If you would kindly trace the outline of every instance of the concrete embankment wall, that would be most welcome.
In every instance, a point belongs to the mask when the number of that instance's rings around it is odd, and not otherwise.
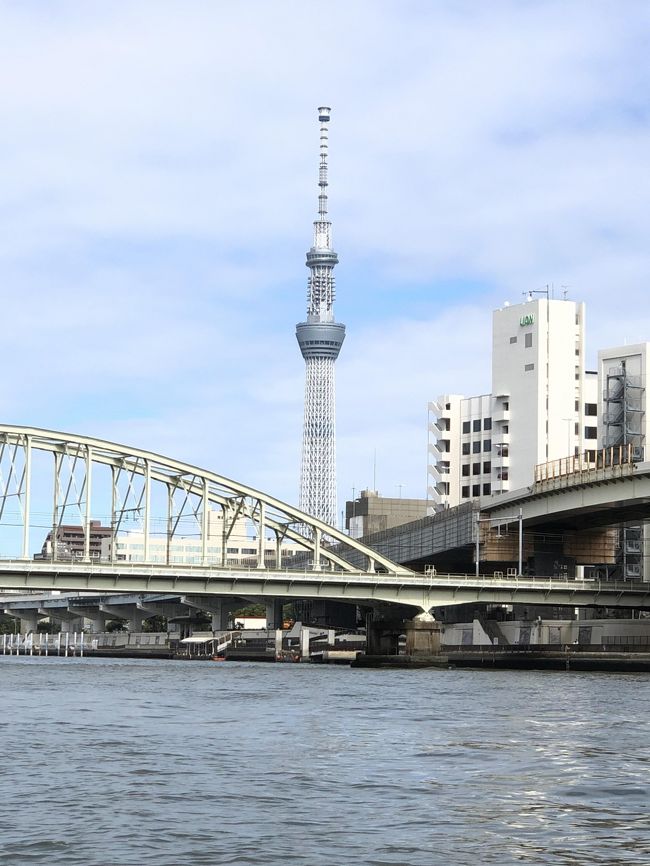
[[[465,623],[444,624],[442,631],[442,647],[461,646],[508,646],[580,645],[603,646],[614,650],[617,646],[650,650],[650,618],[636,619],[542,620],[517,620],[502,622],[473,620]]]

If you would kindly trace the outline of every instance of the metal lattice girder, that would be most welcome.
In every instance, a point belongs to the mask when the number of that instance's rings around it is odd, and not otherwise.
[[[0,532],[10,503],[16,499],[20,505],[19,513],[11,512],[12,526],[19,522],[22,533],[22,558],[30,558],[30,527],[55,529],[63,524],[70,509],[76,514],[85,534],[84,559],[88,559],[91,520],[109,514],[112,537],[111,551],[115,550],[118,534],[129,520],[137,522],[144,536],[144,562],[150,562],[149,545],[152,537],[153,499],[166,501],[165,534],[169,544],[179,529],[184,514],[194,525],[206,561],[209,510],[218,510],[223,518],[222,565],[226,564],[226,543],[238,519],[245,518],[253,526],[257,543],[257,568],[265,568],[263,541],[274,536],[278,553],[281,542],[290,541],[308,554],[308,567],[315,572],[325,568],[347,572],[359,572],[345,557],[345,551],[351,549],[363,555],[368,573],[378,569],[395,574],[411,574],[410,570],[395,563],[322,521],[266,494],[215,473],[150,452],[89,437],[29,427],[0,425]],[[40,516],[36,524],[31,521],[30,504],[35,486],[42,498],[52,503],[49,519]],[[53,460],[33,474],[34,455],[53,454]],[[103,467],[111,482],[100,484],[99,467]],[[57,560],[57,549],[52,547],[52,559]],[[0,556],[7,553],[0,548]]]

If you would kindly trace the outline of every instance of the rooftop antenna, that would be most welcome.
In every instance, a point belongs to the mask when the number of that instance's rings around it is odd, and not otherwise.
[[[548,301],[551,296],[551,289],[548,283],[544,288],[531,290],[528,290],[522,293],[526,297],[528,301],[531,301],[533,295],[545,295]]]

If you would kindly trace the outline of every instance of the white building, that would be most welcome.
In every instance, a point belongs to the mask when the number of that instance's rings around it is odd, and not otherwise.
[[[220,511],[209,511],[208,523],[207,564],[255,566],[257,559],[257,540],[252,531],[252,524],[243,517],[237,520],[225,543],[225,553],[223,549],[223,519]],[[198,532],[194,535],[178,533],[168,541],[167,533],[150,533],[148,547],[148,561],[153,563],[170,564],[202,565],[202,544]],[[102,539],[101,560],[113,559],[128,562],[144,562],[144,534],[140,531],[130,531],[118,535],[115,546],[114,557],[111,556],[111,537]],[[275,540],[266,539],[264,543],[264,562],[270,567],[275,565],[277,552]],[[295,555],[299,550],[298,546],[288,540],[280,544],[280,556],[283,561]]]
[[[493,495],[527,486],[534,481],[536,465],[581,453],[597,446],[597,374],[585,371],[584,338],[585,306],[572,301],[541,298],[499,309],[493,312],[492,394],[467,398],[453,394],[441,396],[429,406],[429,478],[428,497],[434,510],[453,506],[477,497]]]

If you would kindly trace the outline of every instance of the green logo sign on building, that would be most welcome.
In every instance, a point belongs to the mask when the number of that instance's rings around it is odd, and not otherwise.
[[[534,314],[528,314],[520,318],[520,326],[526,326],[534,324]]]

